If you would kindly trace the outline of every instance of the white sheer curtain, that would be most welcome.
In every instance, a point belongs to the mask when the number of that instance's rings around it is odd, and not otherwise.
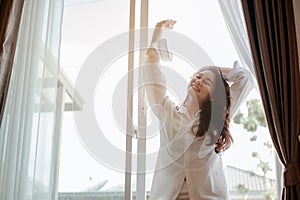
[[[246,26],[245,24],[243,11],[242,7],[241,0],[219,0],[219,4],[225,21],[227,25],[229,31],[237,52],[242,63],[244,67],[245,66],[250,70],[254,78],[256,79],[254,64],[250,47]],[[275,154],[275,165],[277,185],[277,196],[279,200],[281,198],[282,184],[282,165],[278,158]],[[254,81],[256,90],[259,91],[257,81]]]
[[[247,67],[255,79],[256,79],[255,71],[249,42],[246,28],[244,18],[241,2],[241,0],[219,0],[219,4],[225,21],[226,23],[233,42],[243,67]],[[255,80],[255,88],[258,90],[257,84]]]
[[[57,87],[58,83],[60,31],[63,6],[63,0],[26,0],[24,6],[19,33],[12,75],[10,83],[3,121],[1,125],[0,136],[0,199],[7,200],[41,199],[46,200],[55,199],[56,183],[57,173],[55,164],[57,160],[57,129],[58,123],[56,123],[58,114],[57,97],[58,92]],[[57,61],[53,63],[53,58]]]

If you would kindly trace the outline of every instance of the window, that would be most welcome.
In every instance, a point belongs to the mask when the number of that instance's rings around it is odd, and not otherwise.
[[[70,82],[75,86],[77,76],[80,72],[82,66],[86,59],[95,48],[112,36],[123,32],[128,31],[129,1],[109,0],[111,1],[80,1],[66,0],[65,5],[62,29],[61,60],[61,65],[63,70],[67,75]],[[86,130],[86,133],[82,133],[77,130],[74,120],[74,116],[76,112],[84,112],[87,101],[83,91],[78,90],[78,95],[82,98],[83,102],[82,110],[66,112],[64,114],[62,133],[61,151],[59,181],[59,199],[69,199],[70,196],[76,198],[82,197],[88,193],[93,195],[96,192],[101,191],[104,200],[109,196],[123,199],[124,195],[124,173],[119,172],[100,163],[90,154],[85,146],[80,134],[87,134],[93,130]],[[95,110],[102,110],[95,114],[99,116],[99,126],[105,130],[104,133],[110,133],[105,135],[112,144],[122,150],[125,150],[125,135],[118,128],[112,127],[113,121],[112,117],[102,119],[105,112],[110,113],[111,108],[109,105],[112,94],[110,88],[114,87],[119,79],[127,72],[127,57],[125,55],[110,66],[103,78],[99,81],[96,93],[98,103],[95,103]],[[118,139],[111,138],[112,135],[117,135]],[[115,81],[110,77],[113,76]]]
[[[130,2],[118,0],[94,1],[66,0],[64,12],[61,54],[61,65],[71,84],[76,85],[76,79],[79,75],[86,61],[96,50],[101,45],[108,40],[129,30]],[[81,137],[95,130],[78,131],[75,125],[74,118],[75,113],[80,111],[64,112],[62,135],[59,181],[59,199],[86,199],[96,197],[100,199],[124,199],[125,186],[125,154],[118,158],[113,158],[113,153],[111,159],[122,159],[124,165],[115,168],[102,162],[97,155],[93,154]],[[145,16],[146,12],[140,12],[141,1],[136,2],[135,28],[139,27],[140,19],[148,21],[149,27],[154,27],[159,20],[171,18],[177,20],[175,31],[196,43],[204,50],[202,56],[218,66],[232,66],[234,61],[239,59],[232,44],[217,1],[202,2],[196,0],[188,2],[169,0],[165,1],[151,0],[148,7],[149,17]],[[115,103],[124,104],[121,99],[116,99],[117,95],[114,88],[119,87],[127,91],[127,81],[126,76],[128,68],[128,55],[124,54],[117,58],[112,60],[108,67],[99,65],[99,68],[106,67],[98,81],[94,96],[94,109],[97,122],[107,140],[117,149],[124,152],[126,148],[126,115],[120,110],[120,116],[113,115],[116,111],[110,106]],[[232,199],[242,199],[246,196],[258,199],[263,199],[264,186],[250,188],[247,184],[253,184],[248,182],[238,182],[239,177],[247,177],[251,180],[264,183],[263,176],[257,167],[256,159],[251,157],[252,148],[264,148],[263,144],[250,142],[251,135],[239,125],[232,123],[231,129],[235,142],[231,149],[223,155],[226,175]],[[136,176],[135,172],[137,164],[134,158],[132,165],[131,186],[133,199],[137,195],[144,196],[150,192],[153,173],[155,166],[155,154],[159,147],[159,136],[157,132],[152,132],[148,129],[146,144],[140,142],[134,137],[132,141],[132,151],[134,155],[145,147],[147,155],[153,153],[153,157],[146,157],[146,169],[147,173]],[[195,68],[179,54],[174,54],[172,63],[164,62],[163,64],[180,74],[185,80],[189,80],[190,75],[194,73]],[[135,89],[133,99],[133,127],[137,126],[138,98],[137,91]],[[178,96],[175,91],[169,90],[168,95],[178,104],[183,101],[184,95]],[[264,135],[264,140],[269,141],[267,129],[258,129],[259,138]],[[158,122],[148,109],[147,114],[148,124]],[[136,68],[139,62],[139,51],[134,51],[134,63]],[[85,91],[78,91],[78,95],[86,102]],[[267,177],[272,185],[274,182],[274,175],[268,173]],[[120,48],[129,48],[129,36],[127,43],[120,44]],[[259,95],[253,90],[248,99],[255,96],[259,99]],[[270,163],[274,163],[272,155],[265,155]],[[246,103],[241,107],[241,111],[247,111]],[[172,84],[172,77],[167,77],[167,83]],[[114,52],[103,52],[106,56]],[[134,85],[137,81],[137,76],[135,76]],[[138,37],[134,42],[138,43]],[[126,91],[122,95],[126,96]],[[83,104],[82,109],[86,109]]]

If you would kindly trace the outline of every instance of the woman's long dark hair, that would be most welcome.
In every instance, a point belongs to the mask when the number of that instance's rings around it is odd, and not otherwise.
[[[233,141],[232,137],[229,130],[230,118],[230,108],[231,104],[230,93],[229,85],[223,77],[221,71],[218,67],[210,66],[206,67],[203,67],[199,72],[206,70],[210,70],[214,73],[216,78],[215,83],[215,87],[213,93],[210,100],[204,103],[204,104],[200,110],[199,115],[199,123],[194,125],[192,128],[192,132],[195,133],[196,137],[203,137],[207,132],[209,135],[211,140],[211,144],[205,144],[207,145],[216,144],[215,151],[217,153],[221,153],[228,149]],[[224,93],[225,95],[225,102],[224,99]]]

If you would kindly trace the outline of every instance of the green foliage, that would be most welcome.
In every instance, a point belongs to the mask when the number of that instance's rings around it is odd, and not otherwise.
[[[258,99],[251,99],[246,102],[247,108],[247,118],[239,109],[238,111],[234,118],[234,123],[243,125],[243,128],[249,132],[254,133],[260,125],[262,127],[267,127],[266,121],[265,119],[263,107],[261,103]],[[256,159],[258,163],[257,166],[263,173],[264,182],[265,186],[266,186],[269,180],[268,180],[267,176],[266,176],[269,171],[272,171],[272,169],[268,162],[263,161],[260,156],[258,152],[253,152],[251,153],[252,157]],[[265,193],[264,195],[265,199],[271,199],[276,196],[275,195],[275,188],[269,188]],[[237,185],[237,188],[239,192],[244,194],[248,192],[247,188],[244,187],[246,186],[239,184],[241,185]],[[265,141],[263,144],[268,150],[272,151],[273,145],[269,141]],[[251,143],[257,141],[257,135],[253,135],[250,139]]]
[[[253,142],[257,140],[257,136],[255,135],[253,135],[250,139],[251,142]]]
[[[273,147],[272,143],[269,142],[269,141],[265,141],[267,142],[264,142],[264,146],[265,146],[269,149],[271,150]]]
[[[272,197],[275,197],[276,193],[275,187],[273,185],[271,188],[264,193],[264,199],[266,200],[270,200],[275,199]]]
[[[250,176],[252,176],[257,175],[252,171],[250,171]]]
[[[266,127],[266,122],[263,109],[261,102],[257,99],[251,99],[246,102],[248,112],[248,116],[246,118],[243,113],[239,110],[238,111],[234,118],[234,123],[238,124],[242,124],[244,128],[245,129],[249,132],[254,132],[256,131],[258,126]]]
[[[239,184],[235,186],[239,193],[244,194],[248,193],[249,189],[247,187],[246,188],[244,184]]]
[[[242,124],[243,123],[242,119],[243,121],[244,117],[240,110],[238,110],[238,111],[234,118],[234,123],[238,124]]]
[[[252,157],[254,158],[258,158],[259,157],[257,152],[252,152]]]
[[[262,170],[264,175],[266,175],[268,171],[272,171],[272,170],[268,162],[265,162],[260,159],[259,162],[258,167]]]

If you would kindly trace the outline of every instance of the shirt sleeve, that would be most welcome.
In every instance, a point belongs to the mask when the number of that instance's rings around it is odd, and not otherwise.
[[[166,84],[165,77],[160,70],[161,66],[159,62],[150,62],[150,58],[149,55],[146,55],[145,63],[142,67],[144,83],[145,88],[149,105],[154,114],[160,119],[164,118],[166,113],[174,111],[175,107],[174,103],[170,100],[166,94]],[[151,48],[155,48],[156,47],[150,46]]]
[[[254,82],[250,72],[240,66],[237,61],[236,61],[233,68],[230,73],[225,76],[224,77],[233,84],[230,86],[231,106],[231,117],[233,117],[239,107],[243,102],[254,86]]]

